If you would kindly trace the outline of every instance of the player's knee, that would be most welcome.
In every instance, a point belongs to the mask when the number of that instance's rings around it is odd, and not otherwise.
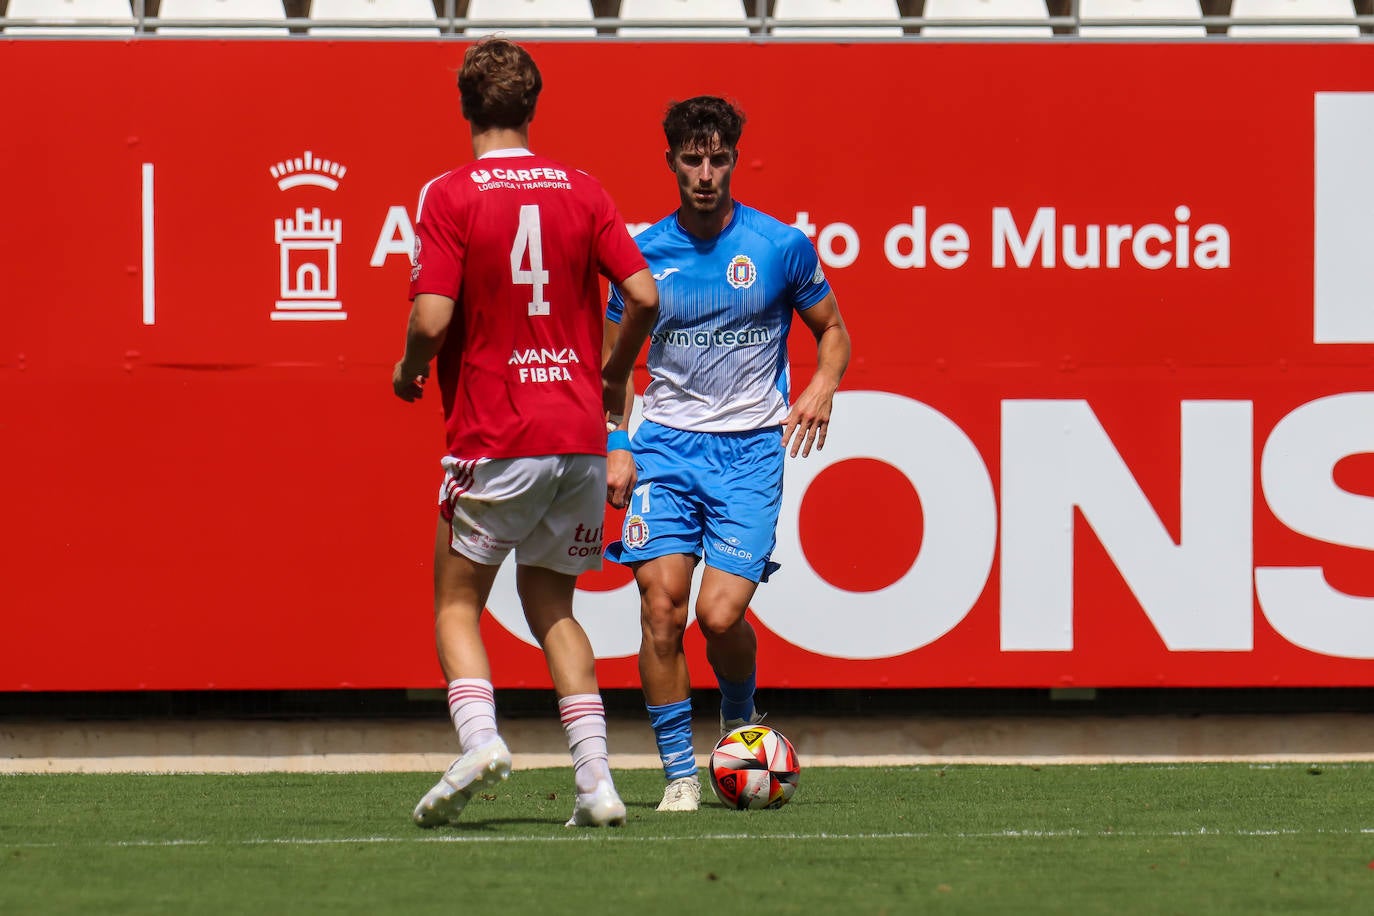
[[[745,609],[722,605],[704,607],[699,605],[697,609],[697,623],[707,641],[730,636],[740,627],[745,625]]]
[[[645,636],[656,645],[670,646],[675,643],[680,646],[687,621],[687,607],[685,601],[676,601],[667,593],[659,592],[646,594],[641,600],[641,623]]]

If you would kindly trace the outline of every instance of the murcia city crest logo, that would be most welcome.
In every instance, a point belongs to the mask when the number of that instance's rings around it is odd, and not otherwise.
[[[275,238],[280,254],[279,297],[270,316],[272,321],[342,321],[348,319],[338,293],[338,249],[342,241],[342,219],[325,217],[322,207],[297,205],[294,216],[275,219]],[[283,192],[301,188],[316,188],[331,192],[338,190],[348,170],[344,165],[306,150],[301,157],[285,157],[270,167],[269,171],[277,186]]]
[[[642,548],[649,541],[649,528],[642,516],[635,514],[626,519],[624,526],[622,541],[625,547],[632,549]]]
[[[747,255],[741,254],[732,258],[727,268],[727,282],[736,289],[746,289],[752,286],[757,276],[757,270],[751,259]]]

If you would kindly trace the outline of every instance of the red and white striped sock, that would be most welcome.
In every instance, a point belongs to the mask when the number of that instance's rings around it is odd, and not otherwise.
[[[488,680],[473,678],[459,678],[448,684],[448,708],[462,748],[465,752],[474,748],[488,743],[499,736],[496,729],[493,686]]]
[[[611,780],[608,758],[606,721],[602,698],[597,693],[566,696],[558,701],[561,721],[566,731],[574,768],[575,784],[579,793],[588,794],[594,791],[599,780]]]

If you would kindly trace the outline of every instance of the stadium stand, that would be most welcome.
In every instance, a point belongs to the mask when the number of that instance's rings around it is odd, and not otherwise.
[[[896,0],[776,0],[772,15],[775,23],[771,30],[773,34],[813,38],[874,37],[902,36],[904,30],[895,22],[901,17]],[[834,20],[841,23],[847,20],[881,20],[891,19],[895,23],[890,26],[795,26],[783,24],[791,20]]]
[[[1048,23],[1049,14],[1044,0],[926,0],[922,16],[929,20],[1046,20],[1046,26],[1007,26],[991,25],[987,26],[971,25],[960,26],[924,25],[921,34],[926,37],[1027,38],[1051,37],[1052,31]]]
[[[161,0],[158,15],[159,19],[174,20],[205,20],[220,24],[201,26],[158,26],[158,35],[186,37],[231,35],[247,36],[289,35],[289,30],[284,26],[286,14],[281,0]],[[258,20],[279,20],[284,24],[280,27],[266,26],[238,27],[224,23]]]
[[[313,26],[308,29],[310,35],[330,36],[417,37],[436,37],[440,33],[437,25],[430,27],[418,26],[381,26],[380,22],[407,20],[436,22],[435,10],[430,0],[312,0],[309,14],[311,19],[320,21],[347,20],[358,21],[358,26]]]
[[[1352,21],[1356,11],[1351,0],[1233,0],[1230,15],[1237,19],[1302,19],[1351,18],[1351,25],[1247,24],[1232,24],[1227,33],[1233,37],[1264,38],[1348,38],[1360,36],[1359,27]]]
[[[0,0],[0,30],[9,35],[138,36],[155,31],[166,36],[252,37],[256,36],[471,37],[500,33],[516,38],[788,38],[834,40],[1064,38],[1169,40],[1207,37],[1276,40],[1374,37],[1374,0]]]
[[[743,0],[622,0],[619,15],[623,21],[671,21],[675,24],[664,27],[624,26],[618,29],[618,35],[636,37],[674,37],[687,38],[710,37],[744,37],[749,35],[749,29],[744,23],[746,16]],[[741,22],[740,27],[719,26],[701,27],[694,23],[714,20],[737,20]]]
[[[1080,26],[1077,33],[1083,37],[1126,38],[1204,38],[1207,32],[1201,24],[1202,11],[1198,0],[1079,0],[1079,14],[1082,19],[1103,19],[1120,20],[1122,25]],[[1153,19],[1198,19],[1200,24],[1193,26],[1183,25],[1169,26],[1133,24],[1132,20],[1148,20]]]
[[[595,14],[590,0],[470,0],[466,11],[469,21],[502,21],[559,22],[558,26],[536,26],[515,28],[503,27],[469,27],[464,30],[464,35],[477,36],[499,33],[514,39],[533,37],[583,37],[594,36],[598,33],[590,24]],[[587,22],[586,27],[561,25],[566,22],[575,23]]]
[[[53,24],[40,26],[5,26],[5,34],[94,36],[101,35],[132,35],[134,31],[134,18],[129,0],[9,0],[5,14],[7,18],[51,20]],[[84,26],[79,23],[101,21],[127,22],[128,26]]]

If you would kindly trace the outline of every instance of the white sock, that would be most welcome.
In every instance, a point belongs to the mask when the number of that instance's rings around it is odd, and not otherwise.
[[[459,678],[448,684],[448,705],[451,718],[458,733],[460,744],[464,752],[488,743],[498,737],[495,720],[494,691],[490,682],[484,679],[470,678]]]
[[[599,694],[582,694],[563,697],[558,702],[561,720],[567,734],[574,767],[575,783],[579,794],[588,794],[594,791],[600,780],[611,780],[608,758],[606,722],[603,702]]]

